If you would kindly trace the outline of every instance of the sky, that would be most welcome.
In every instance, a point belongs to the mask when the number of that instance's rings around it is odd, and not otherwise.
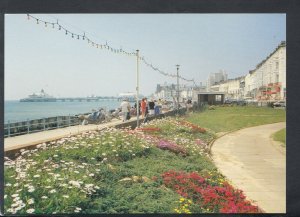
[[[286,14],[281,14],[30,14],[38,19],[57,23],[76,34],[85,35],[97,44],[106,44],[117,49],[121,48],[129,52],[134,52],[139,48],[141,56],[154,66],[169,74],[176,74],[176,65],[179,64],[179,75],[187,79],[194,79],[196,84],[205,84],[209,74],[225,70],[230,78],[234,78],[245,75],[277,48],[280,42],[286,40]],[[49,94],[56,97],[82,97],[94,95],[105,96],[116,96],[120,93],[127,92],[135,92],[136,88],[137,60],[136,56],[128,56],[93,47],[85,40],[72,38],[70,34],[66,35],[64,31],[50,25],[46,27],[44,23],[37,24],[33,18],[28,19],[26,14],[5,14],[5,100],[15,100],[26,97],[30,94],[37,93],[42,89]],[[155,92],[157,84],[176,84],[176,78],[165,76],[139,61],[139,77],[140,93],[147,96]],[[180,79],[179,84],[193,85],[194,84]]]

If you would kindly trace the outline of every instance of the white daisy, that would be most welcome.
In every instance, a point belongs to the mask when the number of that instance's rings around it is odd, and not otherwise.
[[[51,193],[51,194],[56,192],[56,190],[54,189],[50,190],[49,193]]]
[[[33,213],[35,211],[32,207],[31,209],[26,210],[26,213]]]

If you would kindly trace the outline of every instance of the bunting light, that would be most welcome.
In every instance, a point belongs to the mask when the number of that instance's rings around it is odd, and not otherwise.
[[[112,52],[113,53],[123,54],[129,56],[137,56],[137,52],[128,52],[122,49],[123,48],[117,49],[116,49],[108,45],[107,41],[103,44],[99,44],[89,39],[84,32],[83,35],[77,34],[68,30],[60,24],[59,23],[56,19],[56,23],[42,20],[29,14],[27,14],[27,19],[30,20],[36,20],[36,24],[40,24],[38,23],[41,22],[45,24],[45,27],[47,27],[47,24],[52,25],[53,30],[57,25],[57,29],[60,30],[62,29],[65,30],[65,35],[68,35],[69,32],[72,38],[73,38],[77,36],[77,39],[83,38],[81,39],[83,40],[87,39],[88,44],[91,43],[92,47],[103,49],[107,49],[107,50]],[[156,71],[165,76],[175,78],[178,77],[174,74],[170,74],[163,71],[158,68],[153,66],[152,63],[148,63],[145,59],[144,57],[139,57],[139,61],[140,60],[148,67],[155,71]],[[178,76],[181,79],[188,82],[194,82],[195,85],[195,83],[194,79],[187,79],[181,76]]]

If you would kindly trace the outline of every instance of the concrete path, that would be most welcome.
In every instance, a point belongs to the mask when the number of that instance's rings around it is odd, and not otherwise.
[[[67,136],[74,135],[84,132],[109,127],[122,123],[122,121],[120,120],[114,120],[110,122],[98,125],[79,125],[56,129],[34,133],[17,136],[13,137],[9,137],[4,139],[4,152],[27,147],[45,142],[54,140],[62,138]]]
[[[212,158],[222,174],[228,178],[236,188],[243,190],[247,198],[252,201],[267,213],[286,213],[286,155],[282,148],[273,142],[270,136],[275,132],[286,127],[286,123],[282,122],[243,129],[223,136],[215,141],[212,147]]]
[[[113,127],[122,124],[122,120],[114,119],[108,123],[104,123],[97,125],[92,124],[88,125],[79,125],[62,128],[44,131],[12,137],[4,138],[4,152],[8,152],[18,150],[27,147],[36,145],[41,143],[55,140],[72,135],[74,135],[85,132],[93,130],[99,130],[108,127]],[[136,122],[137,118],[138,117],[134,116],[128,121],[123,123],[128,124],[132,122]],[[162,115],[168,115],[171,111],[162,111]],[[140,123],[143,123],[144,118],[139,117]],[[152,117],[158,117],[157,115]]]

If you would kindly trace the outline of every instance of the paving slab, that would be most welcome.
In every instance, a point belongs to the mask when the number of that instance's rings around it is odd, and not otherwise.
[[[247,198],[252,201],[267,213],[286,213],[286,153],[272,140],[271,135],[287,126],[285,122],[278,123],[265,125],[243,129],[223,136],[215,141],[211,149],[213,160],[220,171],[224,175],[229,179],[234,186],[244,191]]]

